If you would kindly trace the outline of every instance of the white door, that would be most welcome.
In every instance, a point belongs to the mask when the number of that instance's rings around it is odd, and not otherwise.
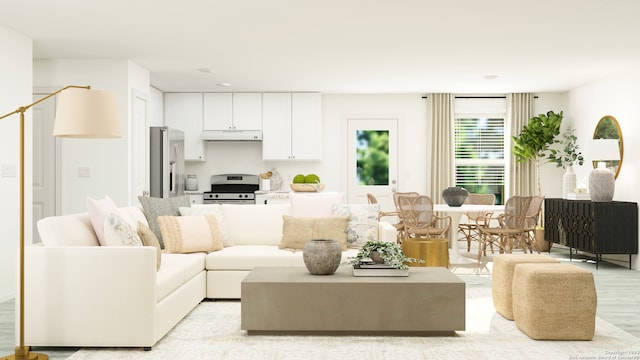
[[[137,204],[137,197],[144,194],[144,190],[149,188],[148,173],[149,175],[147,158],[147,150],[149,146],[147,142],[148,136],[148,121],[147,116],[148,112],[147,99],[147,95],[140,91],[134,89],[132,97],[132,110],[130,136],[131,155],[129,162],[131,178],[130,189],[130,196],[129,204]]]
[[[56,138],[52,136],[54,123],[56,100],[50,99],[37,104],[32,109],[33,145],[33,156],[32,215],[33,243],[37,243],[41,242],[36,226],[38,221],[43,218],[56,215],[57,203],[56,171],[57,151]],[[34,102],[46,95],[36,93],[34,96]]]
[[[349,203],[367,203],[367,193],[373,194],[381,206],[381,211],[394,211],[393,194],[397,189],[397,166],[398,150],[397,134],[398,118],[348,118],[348,125],[347,139],[348,147],[348,167],[347,186]]]

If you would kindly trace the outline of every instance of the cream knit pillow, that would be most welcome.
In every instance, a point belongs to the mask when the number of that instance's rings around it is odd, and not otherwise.
[[[201,216],[159,216],[157,219],[164,242],[166,253],[182,253],[207,252],[220,250],[223,248],[221,235],[214,215],[203,215]]]
[[[347,244],[346,229],[349,216],[337,217],[321,217],[319,218],[295,217],[283,215],[283,234],[279,249],[285,249],[302,250],[307,241],[313,239],[325,239],[336,240],[340,245],[343,251],[347,250]]]

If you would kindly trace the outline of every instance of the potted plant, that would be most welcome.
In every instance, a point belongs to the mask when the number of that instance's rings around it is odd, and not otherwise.
[[[560,132],[560,127],[563,117],[563,112],[557,113],[549,111],[545,114],[541,114],[531,118],[523,128],[519,136],[512,136],[513,146],[513,152],[517,162],[526,162],[535,161],[536,167],[536,175],[538,194],[541,195],[540,172],[540,159],[545,158],[552,144],[556,142],[555,138]],[[539,224],[536,228],[534,233],[536,246],[538,251],[544,251],[548,250],[549,244],[544,238],[544,229],[542,225],[542,217],[540,214],[539,219]]]
[[[345,264],[358,265],[362,262],[370,259],[375,262],[384,263],[393,268],[405,270],[409,268],[405,263],[424,263],[424,260],[406,257],[400,245],[394,242],[372,241],[367,241],[359,251],[357,255]]]
[[[579,146],[576,144],[577,138],[574,134],[575,130],[569,127],[563,132],[561,140],[555,141],[560,145],[560,149],[550,149],[547,157],[549,162],[555,163],[557,167],[561,167],[566,170],[565,174],[563,176],[563,198],[567,199],[567,194],[574,191],[576,187],[576,176],[573,170],[573,165],[577,164],[581,166],[584,162],[582,154],[579,150]]]
[[[530,119],[527,124],[523,128],[519,136],[512,136],[513,146],[513,152],[518,162],[526,162],[535,161],[538,193],[541,194],[540,177],[540,159],[544,158],[551,145],[555,143],[555,138],[560,132],[560,127],[563,117],[563,111],[557,114],[552,111],[550,111],[545,114],[540,114]]]

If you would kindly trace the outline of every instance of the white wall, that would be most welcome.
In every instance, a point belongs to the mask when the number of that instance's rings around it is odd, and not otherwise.
[[[34,87],[60,87],[68,85],[89,85],[94,89],[111,91],[116,94],[121,122],[122,139],[62,139],[61,167],[62,171],[62,212],[66,214],[86,211],[86,197],[101,198],[108,194],[120,207],[129,204],[128,190],[129,120],[130,113],[131,89],[136,88],[142,91],[149,92],[148,75],[145,81],[144,71],[131,65],[128,60],[39,60],[34,62]],[[78,177],[78,170],[82,166],[90,169],[90,177]]]
[[[13,298],[16,293],[16,267],[17,251],[19,244],[19,190],[20,186],[19,169],[19,115],[15,114],[0,120],[0,168],[9,167],[15,169],[16,175],[10,176],[0,170],[0,226],[2,233],[0,240],[0,302]],[[19,107],[32,103],[32,40],[4,27],[0,26],[0,46],[3,50],[0,62],[0,116],[13,111]],[[25,158],[27,162],[25,168],[25,183],[29,185],[32,181],[31,160],[30,151],[25,151]],[[30,187],[26,185],[25,194],[25,204],[29,210],[32,200]],[[31,243],[31,226],[25,226],[25,243]],[[32,115],[28,110],[25,114],[25,127],[30,126]],[[25,220],[26,224],[31,224],[31,211],[25,211]],[[32,142],[27,137],[25,147]]]
[[[585,158],[585,165],[575,169],[578,181],[583,178],[588,178],[594,154],[590,152],[589,145],[596,125],[601,118],[606,115],[614,116],[618,121],[622,131],[624,146],[624,156],[621,170],[615,184],[614,200],[621,201],[640,202],[640,187],[636,184],[640,176],[640,158],[636,155],[640,153],[640,100],[640,70],[626,71],[580,87],[568,92],[568,111],[571,115],[572,123],[577,130],[578,143]],[[640,269],[640,261],[637,256],[633,256],[633,268]],[[609,256],[624,261],[628,261],[628,256]]]

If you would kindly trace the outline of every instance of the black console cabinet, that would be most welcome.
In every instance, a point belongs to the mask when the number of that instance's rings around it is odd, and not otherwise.
[[[575,250],[596,254],[596,269],[603,254],[629,254],[629,268],[631,268],[631,254],[638,254],[638,207],[636,202],[596,202],[577,200],[568,200],[552,198],[545,200],[545,239],[551,242],[570,247],[570,254]]]

